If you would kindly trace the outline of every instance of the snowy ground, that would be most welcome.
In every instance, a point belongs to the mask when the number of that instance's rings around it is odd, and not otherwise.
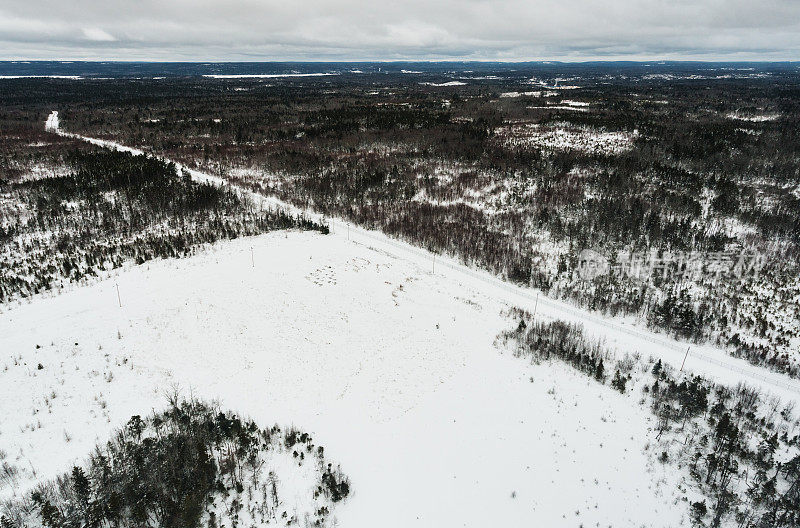
[[[291,73],[287,74],[249,74],[227,75],[214,75],[210,74],[202,76],[207,78],[222,79],[259,79],[282,78],[305,77],[313,77],[339,75],[338,73]],[[350,73],[356,73],[355,71]]]
[[[469,268],[450,258],[443,258],[409,244],[392,239],[379,232],[367,230],[330,218],[325,218],[308,211],[302,211],[273,197],[244,192],[265,207],[279,207],[296,214],[301,212],[314,219],[331,222],[332,235],[363,243],[391,253],[411,263],[426,267],[431,263],[438,272],[476,289],[483,294],[526,309],[541,317],[562,319],[584,325],[588,334],[605,341],[607,345],[623,353],[636,353],[654,356],[675,366],[684,366],[721,383],[735,384],[741,381],[756,386],[785,400],[793,400],[800,397],[800,381],[750,364],[744,360],[734,358],[718,347],[688,343],[645,329],[640,320],[604,317],[567,303],[542,296],[534,290],[507,283],[486,272]],[[53,111],[45,124],[49,130],[68,137],[81,139],[96,145],[141,154],[141,150],[122,145],[111,141],[82,136],[59,129],[58,111]],[[221,178],[175,163],[179,169],[188,171],[194,180],[222,185],[228,183]]]
[[[222,243],[193,258],[155,262],[126,270],[116,276],[51,297],[40,297],[4,313],[0,323],[6,355],[0,365],[1,411],[0,444],[11,462],[46,479],[63,470],[130,417],[165,405],[164,393],[175,387],[253,417],[260,423],[293,423],[309,431],[352,479],[354,495],[337,513],[341,526],[524,526],[533,521],[542,526],[678,526],[685,506],[673,503],[670,475],[662,475],[661,465],[649,471],[643,447],[652,432],[647,410],[559,364],[532,366],[497,350],[492,340],[509,323],[499,314],[506,305],[454,280],[342,237],[297,232],[279,233]]]
[[[411,263],[426,267],[431,263],[438,272],[478,290],[483,294],[526,309],[541,317],[562,319],[584,325],[587,331],[621,353],[635,353],[654,356],[673,365],[686,367],[721,383],[734,384],[741,382],[756,386],[785,400],[793,400],[800,397],[800,381],[750,364],[744,360],[734,358],[718,347],[688,343],[645,329],[640,321],[634,318],[617,318],[603,317],[568,303],[541,296],[534,290],[505,282],[487,272],[476,270],[461,264],[454,259],[438,257],[413,245],[392,239],[379,232],[368,230],[331,218],[326,218],[309,211],[302,211],[273,197],[242,191],[263,206],[282,208],[293,214],[302,213],[319,221],[330,221],[333,235],[360,242],[393,254]],[[110,141],[82,136],[59,129],[58,111],[53,111],[46,122],[47,129],[64,136],[80,139],[99,146],[140,154],[141,150]],[[191,169],[173,161],[180,170],[186,170],[194,180],[222,185],[228,183],[222,178]]]
[[[629,132],[623,131],[610,131],[596,130],[589,127],[577,127],[565,125],[543,127],[538,124],[524,124],[500,127],[494,131],[502,140],[505,145],[517,147],[532,147],[554,150],[576,150],[596,154],[616,154],[629,150],[633,142],[639,135],[638,131]],[[528,108],[564,109],[578,111],[589,110],[579,102],[571,101],[566,101],[559,105]]]
[[[332,235],[283,232],[218,244],[198,256],[131,267],[113,277],[54,296],[42,296],[0,313],[0,417],[0,446],[9,461],[25,472],[18,491],[31,484],[30,473],[46,479],[69,467],[128,418],[165,405],[164,393],[176,388],[252,417],[259,423],[295,424],[310,432],[352,479],[354,496],[336,512],[342,526],[647,526],[680,526],[687,507],[674,496],[677,477],[651,462],[642,449],[654,435],[649,410],[559,363],[532,366],[495,346],[494,337],[511,324],[500,312],[518,305],[543,317],[576,321],[619,353],[636,352],[681,365],[687,345],[633,326],[635,321],[609,320],[520,288],[374,232],[334,222]],[[798,383],[732,358],[715,348],[693,346],[686,367],[728,384],[744,380],[789,400],[798,397]],[[12,492],[0,487],[0,499]],[[192,177],[212,179],[193,170]]]
[[[726,115],[730,119],[753,122],[757,123],[760,122],[774,121],[780,118],[781,114],[776,113],[766,114],[749,114],[737,112],[733,112]]]

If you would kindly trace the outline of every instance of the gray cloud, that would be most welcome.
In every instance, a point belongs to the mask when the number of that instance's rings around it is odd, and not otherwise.
[[[104,1],[4,0],[0,7],[0,42],[6,59],[35,59],[250,60],[489,59],[512,60],[617,58],[714,59],[800,59],[800,3],[796,0],[546,0],[415,0],[378,2],[365,0],[193,0],[108,0]]]

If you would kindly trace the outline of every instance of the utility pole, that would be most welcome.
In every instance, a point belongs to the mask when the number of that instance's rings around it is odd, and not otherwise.
[[[536,296],[535,305],[533,313],[533,317],[535,317],[537,311],[538,305],[539,292],[537,292]]]
[[[118,283],[115,283],[117,293],[118,297],[118,301],[120,309],[122,307],[121,300],[121,298]]]
[[[688,347],[681,367],[679,372],[682,372],[683,368],[684,368],[685,362],[688,357],[688,353],[689,353],[691,347]]]
[[[433,266],[432,271],[434,275],[435,273],[435,256],[436,256],[434,252],[433,257]]]

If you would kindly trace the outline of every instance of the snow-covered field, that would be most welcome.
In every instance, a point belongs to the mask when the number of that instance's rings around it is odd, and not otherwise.
[[[782,116],[778,113],[760,114],[750,114],[737,112],[733,112],[726,115],[730,119],[752,122],[756,123],[763,122],[774,121],[780,118]]]
[[[507,146],[520,147],[532,147],[555,150],[576,150],[596,154],[617,154],[630,149],[633,142],[638,136],[638,132],[596,130],[587,127],[563,126],[549,126],[545,127],[538,124],[524,124],[501,127],[495,131]],[[587,112],[587,108],[576,102],[568,101],[561,105],[540,107],[537,108],[577,110]]]
[[[652,432],[647,410],[631,404],[629,399],[557,363],[535,367],[498,350],[492,341],[510,323],[499,314],[507,305],[451,278],[340,236],[278,232],[255,238],[222,243],[190,259],[159,261],[125,270],[116,276],[51,297],[40,297],[4,313],[0,322],[5,354],[1,365],[0,442],[9,462],[44,479],[64,470],[133,415],[166,406],[164,394],[176,388],[253,417],[259,423],[295,424],[311,433],[352,479],[354,496],[337,511],[341,526],[523,526],[534,522],[542,526],[678,526],[686,507],[673,503],[671,476],[659,466],[650,469],[643,447]]]
[[[438,83],[427,82],[423,82],[418,84],[436,87],[448,87],[461,86],[465,86],[467,83],[460,81],[450,81],[446,82]]]
[[[260,79],[283,78],[308,77],[313,77],[339,75],[336,73],[289,73],[287,74],[211,74],[203,75],[203,77],[217,79]]]
[[[331,222],[332,233],[393,254],[409,262],[425,267],[433,260],[439,273],[474,288],[482,294],[531,311],[543,317],[561,319],[583,325],[589,335],[604,341],[621,353],[637,353],[656,357],[675,366],[685,365],[700,374],[724,384],[748,383],[786,400],[793,400],[800,397],[800,381],[753,365],[744,360],[731,357],[723,350],[712,345],[691,344],[643,328],[640,321],[630,318],[624,319],[599,316],[592,312],[561,301],[541,296],[534,290],[505,282],[489,273],[471,268],[451,258],[436,257],[430,252],[391,238],[379,232],[368,230],[331,218],[325,218],[311,211],[301,210],[274,197],[242,191],[264,207],[282,208],[291,214],[303,214],[318,221]],[[48,123],[55,121],[56,128],[51,130],[61,135],[86,141],[92,144],[142,155],[141,150],[109,141],[66,132],[58,128],[58,111],[53,111],[48,118]],[[186,170],[195,181],[226,185],[227,181],[217,176],[189,168],[172,160],[166,160],[175,163],[179,170]]]
[[[505,92],[500,94],[500,98],[515,98],[525,96],[537,97],[541,96],[542,91],[531,91],[521,92],[513,91],[511,92]]]
[[[688,345],[635,327],[635,321],[608,320],[503,281],[378,234],[334,221],[331,235],[287,231],[220,243],[189,259],[155,261],[55,296],[43,295],[0,312],[0,448],[22,473],[17,494],[39,479],[51,478],[81,458],[131,416],[166,406],[165,393],[176,390],[219,403],[262,424],[294,424],[309,432],[351,479],[353,496],[335,511],[340,526],[681,526],[688,506],[676,495],[678,476],[643,451],[656,427],[647,408],[559,363],[530,366],[495,343],[495,335],[514,324],[501,313],[517,305],[548,319],[557,318],[583,323],[589,336],[601,337],[612,350],[656,356],[679,367]],[[686,367],[725,383],[747,381],[785,399],[797,399],[798,383],[732,358],[714,347],[693,346]],[[0,487],[0,500],[15,492]],[[217,180],[191,170],[196,179]]]
[[[80,76],[58,75],[0,75],[0,80],[17,79],[44,78],[56,79],[71,80],[81,80],[84,78]]]
[[[45,131],[57,132],[59,129],[59,116],[57,110],[49,114],[45,124]]]

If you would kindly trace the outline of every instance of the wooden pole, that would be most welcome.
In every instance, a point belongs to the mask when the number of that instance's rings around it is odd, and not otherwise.
[[[252,245],[251,248],[251,261],[253,269],[255,267],[254,262],[254,251]]]
[[[119,307],[122,308],[121,299],[118,283],[115,283],[116,289],[118,295],[118,299]]]
[[[688,357],[688,352],[689,354],[690,347],[688,347],[681,367],[679,372],[682,372],[683,368],[684,368],[685,362]]]
[[[536,297],[534,310],[533,315],[533,317],[535,317],[537,310],[538,306],[538,302],[539,294],[537,291]]]

